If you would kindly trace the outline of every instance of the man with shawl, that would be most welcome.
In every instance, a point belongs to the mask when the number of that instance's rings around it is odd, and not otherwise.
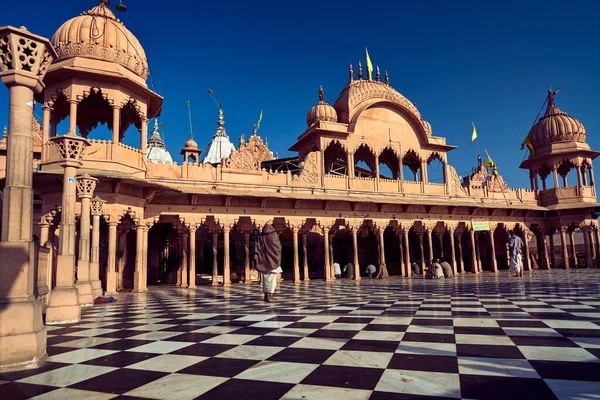
[[[509,250],[510,260],[510,272],[516,277],[523,277],[523,271],[522,252],[523,242],[521,238],[516,235],[513,231],[509,231],[510,237],[507,246]]]
[[[258,272],[262,274],[262,291],[264,294],[264,301],[271,302],[276,300],[273,296],[275,291],[277,282],[277,274],[283,272],[280,266],[281,260],[281,243],[278,235],[272,225],[272,221],[268,221],[262,229],[262,233],[257,236],[252,260],[253,266]]]

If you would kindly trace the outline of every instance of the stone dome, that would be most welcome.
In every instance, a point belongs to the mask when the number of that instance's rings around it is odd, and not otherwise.
[[[306,119],[307,125],[310,126],[318,121],[337,122],[338,119],[336,110],[324,100],[324,92],[322,87],[320,87],[319,92],[319,102],[312,107],[307,114]]]
[[[153,132],[148,142],[146,153],[147,160],[156,163],[173,163],[172,157],[169,152],[166,148],[164,142],[160,136],[158,128],[158,121],[155,119]]]
[[[108,0],[101,0],[97,6],[65,22],[52,37],[52,43],[58,55],[55,62],[75,57],[81,57],[104,60],[120,64],[144,79],[148,77],[148,62],[143,48],[137,39],[113,13],[108,6]]]
[[[548,105],[544,114],[529,132],[528,136],[534,148],[539,148],[559,142],[576,142],[585,143],[586,137],[586,132],[582,123],[578,120],[561,111],[555,104],[554,97],[558,91],[549,91],[548,98]]]
[[[185,144],[185,148],[190,149],[197,149],[198,147],[197,142],[195,142],[191,137]]]

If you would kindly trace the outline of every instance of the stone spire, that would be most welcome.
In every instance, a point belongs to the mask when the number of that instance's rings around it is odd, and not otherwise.
[[[251,136],[257,136],[257,127],[255,123],[253,126],[253,135]]]
[[[206,153],[202,162],[203,163],[219,164],[223,158],[228,158],[231,154],[231,152],[235,150],[234,145],[231,143],[224,127],[225,123],[223,113],[222,104],[219,104],[218,118],[217,123],[218,127],[211,141],[207,147]]]
[[[376,80],[377,82],[381,82],[381,78],[379,66],[376,66]]]
[[[7,127],[5,125],[3,129],[2,140],[6,139],[8,135],[7,131]]]
[[[226,133],[226,131],[224,127],[225,122],[224,119],[222,106],[223,105],[219,104],[218,121],[217,120],[218,127],[214,136],[212,137],[228,137]]]
[[[362,66],[361,62],[359,60],[358,67],[358,79],[361,80],[363,79],[363,75]]]
[[[153,131],[151,137],[149,138],[146,152],[146,156],[147,160],[157,163],[172,163],[172,157],[169,152],[166,148],[163,140],[160,135],[158,125],[158,120],[155,118]]]
[[[385,78],[384,76],[385,84],[388,85],[389,85],[389,76],[387,71],[385,71]]]
[[[320,86],[319,91],[319,100],[320,102],[324,102],[325,101],[324,98],[324,91],[322,87],[323,86]]]
[[[354,73],[352,64],[350,62],[349,69],[349,83],[352,83],[354,79]]]

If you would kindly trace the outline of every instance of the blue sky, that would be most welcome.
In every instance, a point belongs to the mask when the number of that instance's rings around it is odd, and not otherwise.
[[[348,64],[364,60],[364,48],[368,45],[373,63],[388,71],[392,86],[417,105],[423,117],[432,123],[434,135],[446,137],[449,144],[460,146],[447,157],[459,173],[469,171],[476,162],[476,146],[469,146],[472,120],[476,123],[482,150],[486,147],[499,166],[500,172],[512,187],[529,187],[528,174],[517,167],[525,155],[519,148],[543,102],[549,87],[560,88],[557,106],[584,122],[591,147],[599,150],[600,106],[600,34],[596,28],[600,4],[592,1],[574,1],[567,9],[565,1],[422,1],[418,2],[388,1],[372,3],[349,0],[312,3],[304,1],[200,1],[180,0],[176,2],[127,0],[128,12],[118,15],[144,46],[157,90],[165,99],[162,116],[167,145],[176,160],[189,134],[186,100],[191,100],[195,139],[203,150],[216,129],[217,108],[205,91],[209,87],[223,104],[227,131],[233,143],[237,144],[240,133],[248,136],[262,108],[264,112],[260,135],[268,137],[271,149],[283,157],[290,154],[287,149],[304,130],[306,112],[318,99],[318,86],[323,85],[328,100],[332,103],[347,82]],[[55,2],[22,0],[3,8],[0,24],[25,25],[32,32],[49,37],[66,20],[95,5],[97,1]],[[0,110],[7,110],[8,92],[4,86],[0,89]],[[129,130],[124,141],[134,145],[137,140]],[[0,114],[0,125],[8,123],[5,111]]]

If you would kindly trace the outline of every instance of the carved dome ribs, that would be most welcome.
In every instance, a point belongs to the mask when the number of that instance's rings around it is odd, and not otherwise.
[[[100,59],[120,64],[144,79],[148,77],[148,64],[145,52],[139,41],[112,12],[107,6],[105,1],[101,1],[99,5],[86,12],[65,22],[56,32],[52,39],[52,43],[58,55],[55,62],[75,57],[80,57]]]
[[[576,142],[585,143],[587,134],[582,123],[578,120],[561,111],[555,104],[554,98],[557,92],[549,91],[548,100],[548,105],[544,114],[529,132],[528,136],[534,148],[537,149],[559,142]]]
[[[312,107],[307,114],[306,118],[306,122],[309,127],[315,123],[319,121],[332,122],[337,122],[338,118],[336,110],[324,100],[324,93],[322,85],[319,90],[319,102]]]

